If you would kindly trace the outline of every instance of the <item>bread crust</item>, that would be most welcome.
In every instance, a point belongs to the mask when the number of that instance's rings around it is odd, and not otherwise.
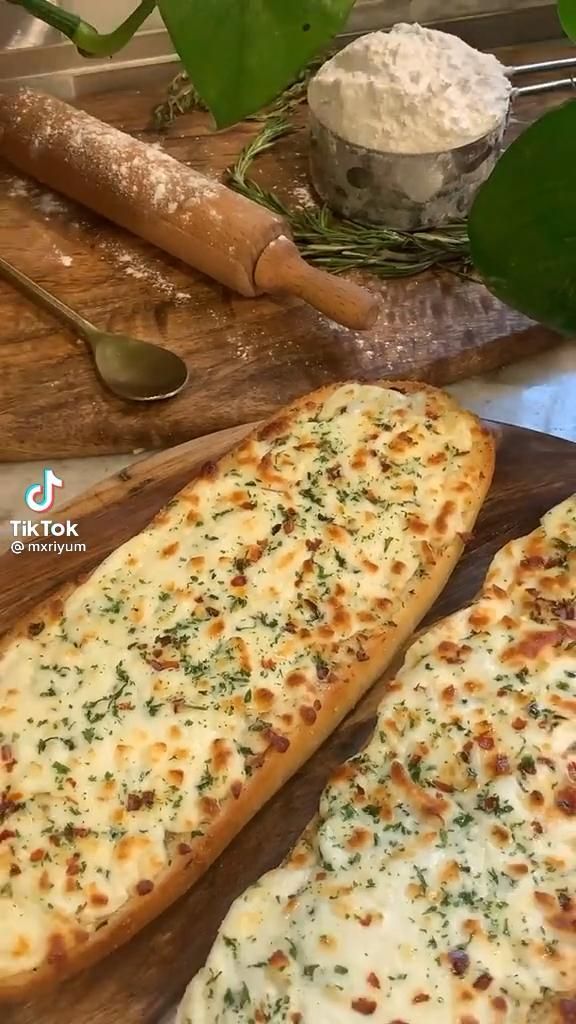
[[[49,990],[55,984],[91,966],[125,943],[182,895],[203,875],[246,824],[323,743],[385,670],[444,588],[463,551],[465,539],[458,535],[446,548],[428,577],[421,581],[417,592],[395,616],[395,626],[376,636],[365,646],[368,661],[351,663],[345,678],[337,680],[326,693],[322,708],[312,726],[304,726],[293,737],[286,753],[271,750],[261,768],[255,771],[244,787],[238,799],[229,803],[207,832],[196,840],[193,851],[183,856],[176,852],[177,843],[188,838],[184,835],[174,837],[174,858],[164,872],[155,879],[155,886],[150,894],[129,900],[89,937],[88,941],[57,961],[0,981],[0,1003],[19,1002]],[[377,381],[377,386],[407,394],[426,393],[442,404],[443,412],[455,412],[467,418],[474,436],[466,470],[478,480],[478,487],[466,499],[465,529],[471,531],[490,486],[495,465],[495,444],[490,432],[445,393],[429,385],[408,381]],[[285,430],[288,415],[295,417],[312,403],[318,405],[343,384],[337,382],[305,396],[278,413],[215,463],[225,467],[241,447],[281,422]],[[56,615],[62,602],[78,586],[79,580],[64,586],[21,619],[0,641],[0,654],[34,622]]]

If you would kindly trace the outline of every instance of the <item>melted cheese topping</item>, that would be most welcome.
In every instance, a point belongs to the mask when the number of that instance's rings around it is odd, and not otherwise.
[[[233,905],[205,966],[193,981],[180,1009],[179,1024],[356,1024],[363,1016],[381,1024],[522,1024],[535,1019],[531,1007],[551,993],[573,995],[576,987],[576,497],[548,513],[537,533],[508,545],[495,559],[479,601],[428,631],[409,651],[404,666],[381,704],[376,730],[368,746],[339,770],[323,794],[318,817],[284,866],[264,877]]]
[[[211,464],[148,528],[109,557],[83,585],[6,647],[0,672],[0,980],[64,956],[128,901],[148,895],[171,863],[190,855],[268,756],[287,751],[294,733],[312,727],[332,685],[350,664],[369,659],[364,646],[374,635],[384,635],[463,524],[479,480],[469,468],[477,422],[432,393],[405,394],[372,386],[345,385],[285,415],[216,466]]]

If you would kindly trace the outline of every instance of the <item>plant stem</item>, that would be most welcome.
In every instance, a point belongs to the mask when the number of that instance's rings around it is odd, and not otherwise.
[[[115,30],[109,33],[101,33],[77,15],[57,7],[48,0],[9,0],[7,1],[25,9],[30,14],[64,34],[74,43],[81,54],[88,57],[103,57],[112,56],[124,47],[156,7],[156,0],[143,0],[127,19]]]

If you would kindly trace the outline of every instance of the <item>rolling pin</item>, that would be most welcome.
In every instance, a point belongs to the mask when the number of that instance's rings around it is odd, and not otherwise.
[[[20,170],[141,237],[246,297],[267,293],[298,296],[334,320],[353,329],[367,330],[377,319],[379,304],[377,297],[361,287],[309,266],[299,255],[285,220],[218,183],[202,176],[160,150],[123,133],[53,97],[25,88],[0,96],[0,155]]]

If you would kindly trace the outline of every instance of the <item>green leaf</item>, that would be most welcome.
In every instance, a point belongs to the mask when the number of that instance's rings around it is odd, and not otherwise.
[[[548,113],[528,129],[504,153],[491,176],[478,192],[469,220],[469,232],[473,262],[490,290],[508,304],[547,326],[569,335],[576,331],[576,101],[572,101]]]
[[[355,0],[159,0],[158,5],[173,42],[196,89],[212,113],[219,128],[226,127],[260,110],[280,93],[296,76],[300,69],[342,28]]]
[[[572,40],[576,41],[576,0],[558,0],[558,13],[563,28],[566,33]]]

